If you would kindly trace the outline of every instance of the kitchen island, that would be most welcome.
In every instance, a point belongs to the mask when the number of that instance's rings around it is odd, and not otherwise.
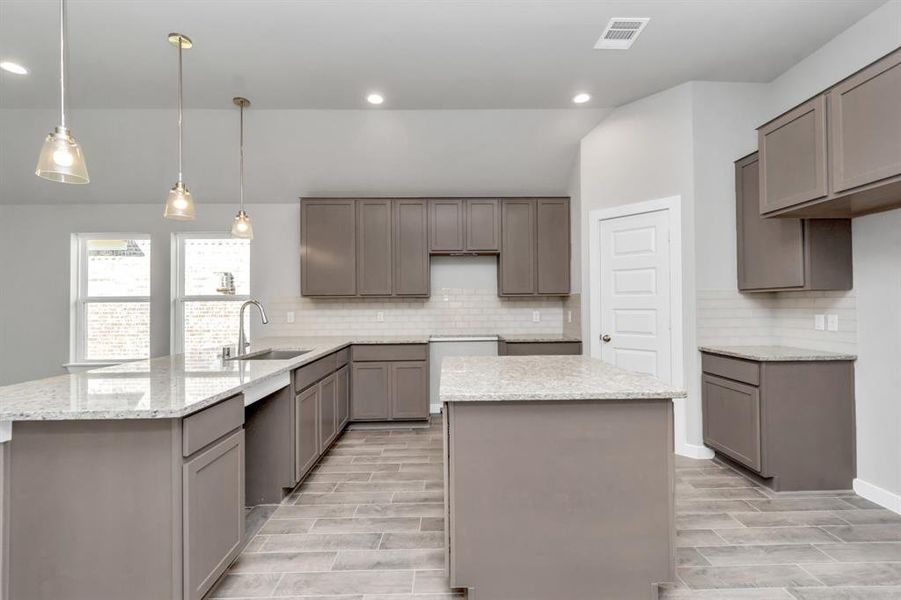
[[[442,365],[440,396],[444,407],[446,535],[447,566],[451,587],[468,588],[470,600],[588,600],[657,599],[656,584],[674,580],[675,541],[672,398],[684,397],[684,393],[651,377],[620,369],[581,355],[579,356],[448,358]]]

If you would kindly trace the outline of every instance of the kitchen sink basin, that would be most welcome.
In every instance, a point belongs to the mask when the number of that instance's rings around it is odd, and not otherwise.
[[[310,352],[309,350],[265,350],[260,352],[251,353],[241,356],[233,357],[229,360],[238,360],[242,361],[253,360],[289,360]]]

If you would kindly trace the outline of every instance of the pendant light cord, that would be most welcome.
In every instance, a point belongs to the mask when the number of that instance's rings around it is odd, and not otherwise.
[[[243,213],[244,210],[244,119],[243,115],[244,111],[244,106],[243,102],[240,106],[240,182],[240,208]]]
[[[183,168],[182,161],[183,136],[182,131],[183,127],[182,122],[182,54],[184,41],[179,35],[178,44],[178,79],[177,92],[178,96],[177,100],[178,114],[178,182],[183,184]]]
[[[66,129],[65,100],[65,0],[60,0],[60,9],[59,13],[60,21],[60,114],[60,127]]]

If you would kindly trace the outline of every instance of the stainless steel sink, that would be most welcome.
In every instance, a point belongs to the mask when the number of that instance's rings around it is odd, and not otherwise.
[[[309,350],[264,350],[259,352],[250,353],[240,356],[232,357],[228,360],[238,360],[242,361],[253,360],[289,360],[310,352]]]

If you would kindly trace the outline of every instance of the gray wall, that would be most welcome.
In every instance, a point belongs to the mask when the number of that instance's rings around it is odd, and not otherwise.
[[[162,219],[162,192],[160,204],[84,206],[26,205],[0,206],[0,315],[0,385],[63,373],[62,364],[68,362],[69,334],[70,241],[72,233],[111,232],[150,233],[152,238],[151,263],[151,300],[152,356],[169,355],[170,321],[169,317],[171,233],[181,231],[228,231],[237,206],[197,204],[198,219],[191,223],[178,223]],[[254,223],[255,235],[251,255],[251,283],[253,294],[265,302],[268,298],[299,295],[299,203],[294,204],[254,205],[248,208]],[[251,319],[251,334],[255,324]]]

